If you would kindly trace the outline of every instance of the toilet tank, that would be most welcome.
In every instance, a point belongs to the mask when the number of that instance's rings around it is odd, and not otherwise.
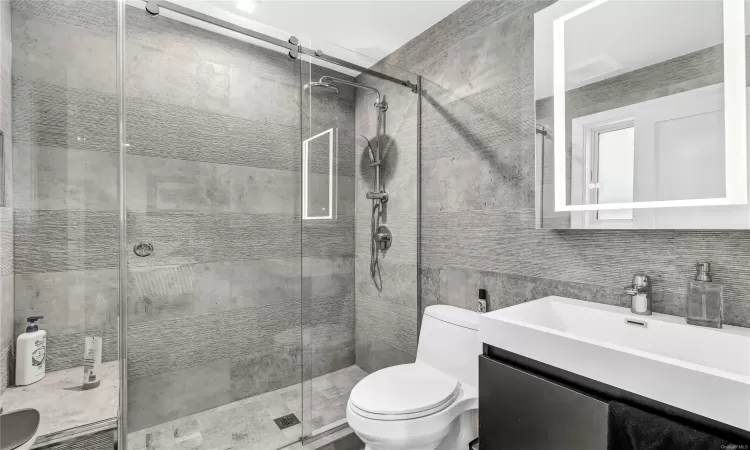
[[[478,357],[482,352],[482,345],[479,339],[478,330],[479,314],[473,311],[446,305],[434,305],[426,308],[422,322],[417,353],[417,360],[473,386],[478,386]]]

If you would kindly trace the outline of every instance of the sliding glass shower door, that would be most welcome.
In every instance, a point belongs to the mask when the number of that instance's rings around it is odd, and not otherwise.
[[[302,362],[301,315],[300,61],[290,59],[286,51],[209,23],[161,8],[154,18],[140,8],[127,6],[125,68],[127,144],[128,302],[128,424],[130,449],[183,448],[208,449],[233,448],[277,449],[300,439]],[[198,1],[189,7],[215,18],[231,18],[227,12]]]

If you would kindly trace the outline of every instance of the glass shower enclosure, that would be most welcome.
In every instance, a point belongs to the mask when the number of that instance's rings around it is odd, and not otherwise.
[[[0,393],[5,411],[36,406],[43,414],[38,444],[112,447],[115,428],[121,450],[276,448],[346,433],[346,403],[355,384],[370,372],[415,359],[419,311],[419,77],[330,43],[315,41],[302,30],[283,30],[241,14],[235,1],[47,0],[0,0],[0,140],[4,142],[5,198],[0,198],[0,345]],[[13,340],[25,330],[25,317],[45,315],[40,327],[47,332],[46,375],[44,382],[16,389],[11,378]],[[85,338],[102,338],[101,387],[81,390]]]
[[[121,298],[125,307],[120,319],[122,352],[128,357],[123,367],[123,415],[127,420],[119,435],[132,450],[168,448],[279,448],[332,433],[346,426],[345,407],[352,387],[369,372],[393,364],[413,361],[416,352],[417,298],[417,76],[330,46],[340,57],[331,57],[307,38],[273,28],[273,24],[252,24],[209,2],[178,3],[153,1],[120,3],[121,127],[124,229],[122,244]]]

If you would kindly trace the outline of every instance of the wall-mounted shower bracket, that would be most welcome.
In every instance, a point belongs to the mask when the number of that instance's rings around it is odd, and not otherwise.
[[[383,191],[379,193],[374,192],[370,192],[366,193],[366,198],[372,200],[378,200],[382,203],[387,203],[389,198],[389,194],[385,191]]]
[[[380,250],[383,251],[388,250],[392,244],[393,238],[392,233],[390,229],[387,225],[379,225],[376,230],[374,237],[375,242],[377,243]]]

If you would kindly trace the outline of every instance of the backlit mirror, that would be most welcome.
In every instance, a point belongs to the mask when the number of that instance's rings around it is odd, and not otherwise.
[[[303,188],[302,199],[303,219],[333,219],[335,181],[334,180],[335,142],[334,135],[336,130],[332,128],[303,141],[302,158],[302,184]]]
[[[750,210],[748,206],[747,155],[746,9],[744,0],[620,0],[560,1],[535,14],[535,98],[536,104],[537,224],[546,228],[691,228],[695,229],[750,228]]]

